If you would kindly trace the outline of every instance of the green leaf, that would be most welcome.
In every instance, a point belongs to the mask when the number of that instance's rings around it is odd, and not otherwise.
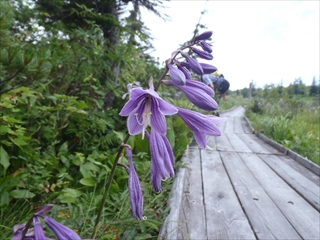
[[[10,165],[10,157],[6,151],[4,150],[2,146],[0,148],[0,163],[4,168],[4,176],[5,174],[5,173],[7,169]]]
[[[13,190],[10,192],[10,196],[16,198],[32,198],[36,195],[35,194],[27,190]]]
[[[97,183],[96,182],[93,178],[82,178],[80,181],[80,183],[86,186],[93,186]]]
[[[0,206],[8,206],[9,204],[9,193],[6,191],[2,193],[0,200]]]

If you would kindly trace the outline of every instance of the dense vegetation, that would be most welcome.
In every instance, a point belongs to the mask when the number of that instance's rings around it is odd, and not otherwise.
[[[120,1],[106,0],[93,5],[93,1],[0,1],[0,8],[0,129],[0,217],[1,239],[11,238],[13,225],[28,221],[34,211],[46,203],[56,204],[54,215],[57,220],[76,230],[82,238],[90,238],[104,190],[104,186],[119,147],[124,137],[126,126],[126,118],[119,116],[119,112],[129,97],[122,98],[127,91],[126,84],[138,82],[145,88],[149,78],[158,79],[164,70],[158,68],[157,62],[144,52],[151,47],[149,42],[150,38],[139,17],[139,7],[145,7],[160,16],[157,10],[159,2],[135,1],[134,8],[127,18],[120,18],[120,14],[130,1]],[[148,221],[136,221],[131,214],[128,193],[128,176],[124,168],[117,168],[105,206],[97,238],[102,239],[119,238],[128,239],[134,237],[147,238],[156,235],[167,211],[166,202],[172,180],[165,181],[162,193],[156,194],[150,183],[150,154],[147,140],[139,136],[129,138],[129,142],[133,149],[136,169],[141,180],[144,198],[144,215]],[[189,131],[180,118],[170,118],[168,122],[168,138],[172,145],[176,160],[181,156],[190,140]],[[119,163],[128,164],[128,160],[123,156]],[[162,94],[170,101],[170,92]]]

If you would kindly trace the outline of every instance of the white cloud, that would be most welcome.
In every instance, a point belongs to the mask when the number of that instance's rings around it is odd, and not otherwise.
[[[208,11],[202,18],[201,23],[207,25],[208,29],[213,31],[213,52],[214,58],[210,63],[216,66],[221,73],[230,81],[232,90],[248,87],[252,79],[260,88],[267,84],[279,84],[282,79],[284,86],[287,86],[300,76],[307,85],[311,84],[313,76],[320,77],[319,62],[319,1],[173,1],[164,4],[170,8],[165,13],[172,17],[172,22],[166,22],[143,10],[143,19],[155,38],[154,43],[156,50],[153,55],[163,61],[170,57],[171,52],[177,49],[179,45],[190,39],[193,31],[199,19],[200,15],[204,8]]]

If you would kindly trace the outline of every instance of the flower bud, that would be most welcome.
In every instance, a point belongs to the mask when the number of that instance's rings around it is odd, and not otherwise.
[[[192,71],[198,75],[204,75],[203,70],[201,66],[198,61],[197,61],[191,57],[185,52],[182,51],[180,52],[182,56],[186,58],[189,64],[191,69],[192,69]]]
[[[216,67],[209,64],[204,63],[200,63],[201,66],[203,70],[204,74],[210,74],[218,70],[217,69]]]
[[[179,68],[184,74],[187,80],[188,79],[192,79],[191,73],[189,71],[186,67],[178,66],[178,70]]]
[[[209,53],[213,52],[212,51],[211,45],[204,41],[200,41],[199,43],[202,49]]]
[[[194,42],[201,41],[201,40],[205,40],[211,37],[213,33],[212,31],[207,31],[205,32],[204,32],[196,37],[195,36]]]
[[[178,85],[185,85],[186,81],[186,77],[182,71],[175,67],[171,64],[168,64],[167,66],[170,72],[169,73],[170,79],[175,83]]]
[[[213,58],[213,56],[209,53],[206,51],[204,51],[194,47],[190,47],[191,50],[195,53],[201,58],[208,60],[212,60]]]

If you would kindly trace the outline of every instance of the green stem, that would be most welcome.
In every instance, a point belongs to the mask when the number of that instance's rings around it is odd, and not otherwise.
[[[124,146],[120,145],[119,149],[113,164],[109,177],[105,187],[105,191],[101,202],[100,207],[96,221],[93,233],[91,238],[94,239],[95,239],[98,229],[102,213],[103,209],[105,204],[106,198],[108,194],[115,171]],[[123,142],[125,144],[128,140],[130,136],[128,133],[127,133]]]

